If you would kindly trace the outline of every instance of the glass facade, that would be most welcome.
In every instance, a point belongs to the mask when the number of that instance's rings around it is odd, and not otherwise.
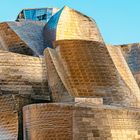
[[[39,21],[48,22],[48,21],[51,17],[56,12],[59,10],[55,8],[42,8],[40,9],[24,9],[18,16],[17,20],[22,20],[20,19],[24,20],[22,19],[28,20]]]

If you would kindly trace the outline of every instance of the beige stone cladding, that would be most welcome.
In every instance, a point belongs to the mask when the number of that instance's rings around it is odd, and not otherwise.
[[[16,106],[16,103],[13,97],[11,96],[13,95],[3,95],[5,96],[0,95],[0,139],[3,140],[16,140],[18,137],[18,114]]]
[[[46,73],[46,66],[44,62],[43,58],[34,57],[18,54],[13,53],[5,51],[0,50],[0,90],[2,94],[14,94],[27,95],[31,95],[33,99],[41,98],[44,100],[48,100],[49,98],[47,82]]]
[[[73,126],[73,140],[136,140],[140,139],[139,131],[140,129],[139,125],[140,121],[139,119],[140,115],[140,114],[139,110],[132,109],[126,108],[122,108],[110,106],[92,106],[88,107],[83,105],[82,107],[76,107],[74,111]]]

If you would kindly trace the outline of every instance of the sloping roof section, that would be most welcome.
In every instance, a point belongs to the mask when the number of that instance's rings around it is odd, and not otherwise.
[[[13,31],[19,36],[21,40],[23,40],[34,53],[34,54],[38,56],[43,55],[43,52],[45,48],[43,38],[43,29],[45,24],[44,22],[30,21],[25,21],[21,22],[8,22],[8,24]]]

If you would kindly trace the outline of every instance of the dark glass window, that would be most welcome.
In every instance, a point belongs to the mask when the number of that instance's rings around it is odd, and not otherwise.
[[[24,11],[25,17],[25,19],[29,20],[40,21],[45,21],[46,22],[51,18],[52,14],[52,8],[47,8],[49,9],[45,8],[47,9],[36,9],[26,10]]]

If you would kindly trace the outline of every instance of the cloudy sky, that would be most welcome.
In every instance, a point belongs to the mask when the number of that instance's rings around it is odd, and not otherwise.
[[[106,43],[111,44],[124,44],[129,43],[140,42],[140,0],[1,0],[0,5],[0,20],[1,22],[6,21],[10,21],[15,20],[16,17],[19,12],[24,8],[30,8],[51,7],[56,7],[61,8],[65,5],[66,5],[79,11],[95,19],[98,25]]]

